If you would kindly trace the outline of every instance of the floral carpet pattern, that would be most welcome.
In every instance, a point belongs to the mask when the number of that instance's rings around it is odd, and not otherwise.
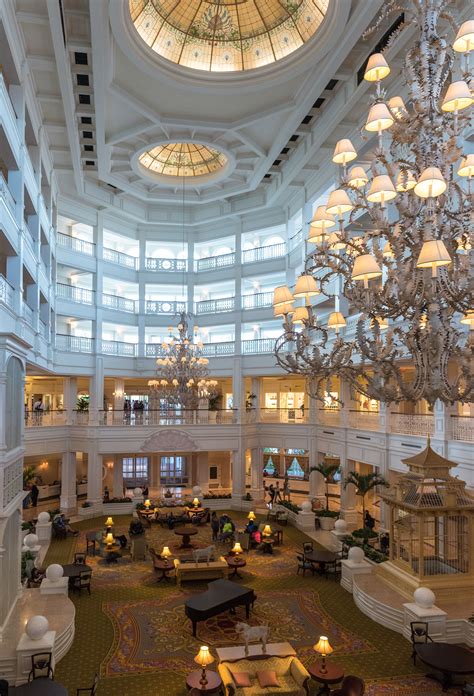
[[[207,583],[185,583],[180,590],[173,581],[158,583],[150,560],[133,562],[127,553],[118,563],[109,565],[99,556],[88,556],[87,562],[93,569],[91,594],[71,595],[76,608],[76,632],[72,648],[56,667],[55,678],[73,694],[77,688],[90,686],[96,671],[100,674],[98,696],[186,696],[185,676],[196,667],[193,659],[204,640],[213,649],[218,646],[241,644],[235,633],[236,618],[244,613],[238,609],[237,617],[225,613],[198,625],[198,638],[193,638],[190,623],[185,617],[183,605],[186,596],[207,589]],[[270,641],[289,640],[306,667],[317,659],[312,647],[321,634],[327,634],[335,650],[329,658],[343,667],[346,674],[355,674],[365,678],[367,696],[437,696],[442,693],[439,684],[424,677],[422,668],[412,666],[410,645],[403,637],[373,622],[358,610],[351,596],[336,581],[319,576],[296,574],[296,556],[307,537],[289,525],[283,529],[283,545],[275,547],[273,556],[252,551],[246,556],[247,564],[242,570],[242,579],[236,581],[255,589],[257,599],[249,621],[252,625],[270,625]],[[45,564],[72,562],[75,552],[85,551],[87,531],[101,529],[104,519],[92,519],[73,525],[81,532],[78,537],[51,543]],[[177,549],[180,541],[170,530],[155,526],[146,531],[147,543],[158,551],[167,544],[175,556],[189,555],[189,551]],[[211,544],[209,526],[203,526],[192,540],[199,548]],[[129,517],[114,516],[114,534],[128,533]],[[243,514],[231,513],[237,527],[246,521]],[[218,556],[229,551],[229,546],[217,543]],[[460,690],[450,689],[449,696],[460,696]],[[316,684],[312,683],[311,695],[317,694]]]

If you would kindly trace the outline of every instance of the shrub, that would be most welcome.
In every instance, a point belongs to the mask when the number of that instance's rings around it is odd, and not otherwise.
[[[232,495],[231,493],[222,494],[212,493],[208,493],[203,495],[203,499],[207,500],[224,499],[229,499],[233,496]]]
[[[128,497],[115,497],[110,499],[109,499],[106,504],[112,503],[113,504],[127,503],[131,503],[132,499]],[[144,505],[140,504],[143,509]]]
[[[27,529],[30,533],[31,532],[34,530],[34,523],[30,521],[26,522],[27,521],[23,521],[21,527],[22,531],[26,531]]]
[[[363,528],[352,531],[352,536],[356,538],[361,538],[366,540],[375,538],[378,536],[376,532],[370,529],[366,528]]]
[[[278,504],[286,508],[292,512],[297,514],[297,513],[301,512],[301,507],[289,501],[283,501]]]
[[[323,509],[319,510],[318,509],[315,513],[317,517],[324,517],[333,518],[335,519],[339,517],[339,513],[340,512]]]

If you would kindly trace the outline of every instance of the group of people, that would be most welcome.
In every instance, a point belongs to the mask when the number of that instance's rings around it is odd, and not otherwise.
[[[212,513],[210,522],[212,534],[212,541],[219,541],[223,542],[227,539],[233,537],[235,530],[235,525],[228,514],[222,514],[219,518],[214,510]]]
[[[282,489],[280,486],[280,482],[277,480],[275,485],[272,483],[267,487],[264,480],[264,490],[268,493],[269,497],[269,507],[273,507],[273,505],[284,500],[290,501],[290,491],[289,478],[286,473],[284,480]]]
[[[125,419],[129,419],[132,413],[138,418],[142,416],[145,409],[145,405],[144,401],[125,399],[123,406],[124,415]]]

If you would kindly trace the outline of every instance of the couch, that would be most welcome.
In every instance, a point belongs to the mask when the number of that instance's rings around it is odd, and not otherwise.
[[[179,587],[183,581],[194,580],[198,580],[196,581],[224,578],[228,575],[228,566],[225,558],[221,556],[218,560],[209,562],[203,561],[197,563],[193,561],[183,562],[179,559],[174,559],[174,564],[176,572],[176,582]]]
[[[310,675],[298,658],[294,656],[282,657],[259,657],[257,658],[246,658],[231,662],[222,661],[218,666],[218,671],[223,683],[226,696],[262,696],[270,693],[285,696],[307,696],[309,692],[309,681]],[[256,673],[262,670],[275,670],[280,686],[263,688],[259,684]],[[251,687],[237,687],[232,676],[231,670],[235,672],[249,672]]]

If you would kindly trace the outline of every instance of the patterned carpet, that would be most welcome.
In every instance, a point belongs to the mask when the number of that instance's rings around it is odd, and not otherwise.
[[[183,602],[190,594],[205,590],[208,583],[185,583],[180,591],[174,583],[157,583],[150,561],[133,562],[126,555],[117,565],[107,565],[98,557],[88,557],[88,562],[93,568],[92,595],[72,596],[76,609],[76,633],[72,649],[56,667],[56,678],[74,694],[76,688],[89,686],[96,671],[101,674],[98,696],[127,696],[134,693],[143,696],[185,696],[185,674],[196,668],[193,658],[202,643],[213,647],[242,643],[235,633],[235,623],[245,617],[242,609],[234,616],[224,614],[199,624],[198,638],[193,638],[190,623],[184,615]],[[321,634],[326,634],[335,650],[330,659],[343,665],[346,674],[356,674],[366,679],[368,696],[434,696],[442,692],[437,683],[427,679],[410,661],[410,644],[399,635],[371,621],[356,608],[350,595],[333,580],[322,577],[296,575],[296,554],[306,536],[290,526],[284,528],[283,545],[275,548],[273,557],[251,551],[239,582],[254,588],[257,598],[249,623],[270,626],[270,641],[291,641],[305,666],[317,660],[312,647]],[[100,528],[102,519],[84,521],[74,526],[81,532],[78,538],[52,542],[45,563],[72,561],[74,552],[85,550],[85,531]],[[175,555],[187,553],[178,550],[179,539],[171,532],[155,526],[146,532],[148,543],[159,551],[163,545],[169,545]],[[210,544],[210,531],[207,525],[192,540],[199,548]],[[128,531],[129,517],[114,517],[116,534]],[[232,512],[232,519],[243,524],[244,517]],[[218,553],[224,553],[230,547],[217,544]],[[460,690],[451,689],[450,696],[459,696]]]

